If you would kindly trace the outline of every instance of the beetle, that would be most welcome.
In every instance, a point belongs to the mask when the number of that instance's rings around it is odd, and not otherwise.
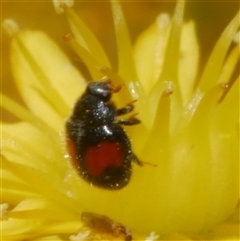
[[[122,225],[122,224],[115,221],[104,215],[96,214],[98,213],[86,212],[82,212],[81,216],[81,220],[85,226],[89,228],[94,232],[98,234],[107,235],[111,235],[118,238],[122,238],[126,241],[131,241],[132,237],[130,229],[127,227]]]
[[[117,109],[115,105],[111,100],[112,94],[120,91],[121,87],[114,87],[110,81],[96,81],[88,84],[84,93],[77,101],[73,109],[72,115],[67,119],[66,126],[67,142],[70,156],[81,177],[87,181],[92,185],[109,189],[120,189],[124,187],[129,183],[132,171],[131,162],[134,162],[141,166],[142,164],[132,150],[131,143],[122,125],[132,125],[139,124],[140,120],[133,116],[125,119],[117,119],[117,117],[132,112],[134,108],[133,102],[129,103],[125,107]]]

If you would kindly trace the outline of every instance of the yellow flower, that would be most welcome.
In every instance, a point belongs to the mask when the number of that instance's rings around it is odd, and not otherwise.
[[[113,97],[119,107],[137,98],[136,107],[141,124],[126,129],[132,141],[134,151],[142,161],[152,164],[139,167],[133,164],[133,173],[130,183],[123,189],[116,191],[97,188],[82,180],[70,162],[65,145],[65,123],[77,98],[83,93],[87,83],[82,75],[46,34],[40,31],[19,31],[14,22],[6,19],[4,26],[12,36],[11,49],[11,61],[13,74],[24,104],[19,103],[2,93],[1,106],[17,118],[17,123],[2,122],[1,165],[2,183],[1,227],[3,240],[83,240],[107,238],[112,239],[119,238],[106,234],[99,234],[85,227],[80,218],[82,212],[88,211],[104,215],[129,227],[135,240],[165,240],[216,239],[238,240],[239,222],[239,159],[238,127],[239,123],[238,93],[239,75],[234,72],[239,61],[239,42],[232,43],[239,27],[239,12],[232,20],[219,38],[201,75],[197,78],[199,52],[194,22],[183,23],[184,1],[178,1],[172,19],[166,14],[161,14],[151,26],[141,34],[132,48],[121,6],[117,1],[111,2],[118,54],[118,70],[114,71],[108,57],[96,38],[72,9],[66,5],[56,5],[59,12],[65,12],[73,34],[64,37],[85,64],[92,79],[97,80],[104,76],[110,78],[115,86],[122,84],[122,90]]]

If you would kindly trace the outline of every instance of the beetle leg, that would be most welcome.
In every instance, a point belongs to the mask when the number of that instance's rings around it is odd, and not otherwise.
[[[158,165],[153,163],[147,162],[143,161],[145,162],[139,160],[137,156],[133,153],[132,154],[132,159],[131,160],[140,166],[147,165],[154,167],[157,167]]]
[[[117,120],[117,123],[121,125],[128,125],[126,126],[135,125],[141,123],[140,120],[134,117],[130,117],[129,119],[123,119]]]
[[[134,108],[135,107],[133,103],[137,101],[135,100],[134,100],[130,102],[124,107],[116,110],[116,115],[118,116],[126,114],[131,112]]]
[[[129,118],[125,119],[121,119],[117,120],[117,123],[122,125],[126,125],[130,126],[131,125],[135,125],[141,123],[141,121],[137,118],[134,117],[139,114],[137,113],[132,114]],[[122,110],[121,108],[120,110]]]
[[[122,108],[116,110],[116,115],[119,116],[126,114],[130,112],[134,109],[134,105],[130,104]]]
[[[132,155],[132,161],[139,165],[139,166],[143,166],[143,164],[133,152]]]

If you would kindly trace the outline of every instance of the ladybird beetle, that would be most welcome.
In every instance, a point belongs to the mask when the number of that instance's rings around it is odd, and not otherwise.
[[[93,231],[93,232],[104,235],[105,234],[111,235],[118,238],[122,238],[126,241],[131,241],[132,237],[130,229],[115,221],[106,216],[90,212],[83,212],[81,215],[81,220],[83,223],[85,225]]]
[[[121,125],[134,125],[141,122],[133,116],[126,119],[117,119],[117,117],[131,112],[134,108],[133,102],[118,110],[111,100],[112,94],[119,91],[121,87],[115,88],[110,81],[100,81],[98,82],[90,82],[87,86],[85,91],[82,96],[78,99],[74,107],[73,112],[66,124],[67,142],[70,156],[83,179],[96,186],[109,189],[120,189],[127,185],[130,179],[132,170],[131,163],[133,161],[140,165],[143,165],[132,151],[130,140]]]

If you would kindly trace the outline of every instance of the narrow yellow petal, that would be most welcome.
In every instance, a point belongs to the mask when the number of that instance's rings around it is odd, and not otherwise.
[[[10,161],[4,158],[2,163],[3,167],[12,171],[17,177],[21,179],[28,184],[32,184],[31,185],[37,193],[49,198],[51,200],[58,203],[59,201],[63,205],[68,209],[73,210],[78,210],[81,202],[75,200],[67,195],[66,194],[69,189],[68,185],[66,188],[67,183],[65,183],[61,180],[64,180],[66,174],[66,170],[62,170],[62,173],[48,170],[44,169],[42,170],[28,166],[17,163],[10,162]],[[51,173],[51,176],[48,174]]]
[[[194,23],[195,22],[191,21],[183,25],[180,46],[180,50],[181,54],[179,62],[179,69],[178,73],[179,77],[179,83],[183,105],[183,106],[189,101],[192,96],[193,91],[195,86],[196,79],[198,67],[199,53],[199,48],[197,40],[196,32],[196,28]]]
[[[48,134],[54,136],[56,135],[55,128],[56,127],[50,124],[52,123],[46,123],[42,120],[40,119],[32,113],[26,108],[21,105],[12,99],[8,97],[1,93],[0,94],[0,99],[1,97],[0,105],[20,120],[28,123],[33,126],[40,129],[42,131],[47,131]]]
[[[40,233],[51,234],[59,233],[60,234],[66,234],[77,233],[78,231],[82,226],[82,225],[81,221],[77,220],[73,221],[63,222],[59,222],[50,224],[44,227],[44,229],[39,230]]]
[[[63,155],[63,149],[61,152],[61,147],[60,138],[54,138],[49,134],[38,129],[27,123],[22,122],[14,124],[2,124],[2,140],[1,147],[3,156],[4,155],[8,158],[16,161],[20,163],[23,161],[23,163],[34,167],[40,167],[45,168],[50,165],[55,166],[57,161],[56,159],[61,159]],[[56,169],[61,166],[57,165]],[[12,157],[16,155],[16,159]],[[34,159],[32,158],[34,155]]]
[[[52,219],[50,220],[66,221],[71,220],[78,219],[76,215],[72,212],[68,210],[63,208],[62,206],[55,202],[50,203],[52,202],[41,197],[37,197],[39,198],[31,198],[23,200],[14,208],[9,212],[9,217],[13,218],[22,219],[43,219],[47,220]],[[61,210],[61,212],[58,211]]]
[[[160,86],[162,81],[171,81],[175,85],[177,90],[178,90],[179,86],[178,79],[178,71],[179,65],[180,47],[181,31],[183,22],[183,18],[185,3],[184,1],[178,1],[177,3],[172,21],[171,29],[169,38],[168,43],[166,48],[165,57],[163,68],[163,71],[161,75],[159,80],[154,87],[153,91],[152,91],[151,95],[157,95]],[[181,99],[178,100],[181,101]]]
[[[65,241],[65,238],[61,238],[60,236],[54,235],[48,235],[50,236],[46,236],[44,237],[31,239],[31,241]]]
[[[152,25],[139,36],[134,46],[134,54],[136,67],[139,79],[143,87],[146,94],[148,94],[158,79],[162,71],[162,67],[164,60],[164,56],[167,42],[170,28],[170,17],[166,14],[160,14]]]
[[[179,61],[179,56],[181,31],[182,27],[184,10],[185,2],[183,1],[178,1],[175,9],[174,16],[172,22],[170,34],[166,49],[164,62],[163,66],[163,70],[157,82],[153,87],[149,97],[148,106],[152,109],[151,113],[156,113],[158,103],[159,99],[159,93],[162,93],[162,88],[164,83],[171,83],[173,93],[172,98],[176,99],[171,103],[173,103],[172,107],[171,126],[172,129],[176,122],[173,120],[177,120],[180,112],[180,108],[182,107],[182,100],[179,89],[178,73]]]
[[[96,61],[105,67],[110,67],[110,64],[108,58],[105,53],[101,45],[90,29],[83,23],[79,16],[75,13],[73,9],[66,7],[65,6],[65,11],[68,18],[71,29],[79,45],[81,46],[88,52],[93,56],[95,57]],[[80,57],[82,57],[81,54]]]
[[[148,161],[149,162],[154,163],[158,165],[160,164],[160,159],[162,158],[166,158],[163,153],[167,153],[169,149],[170,127],[169,125],[170,121],[170,111],[171,93],[171,89],[167,89],[163,92],[159,102],[158,109],[153,125],[151,129],[150,135],[149,135],[141,155],[143,159],[147,159]]]
[[[44,221],[35,219],[33,220],[29,219],[27,220],[23,220],[15,219],[11,218],[11,219],[5,221],[1,221],[1,225],[2,239],[5,240],[20,240],[18,241],[24,240],[30,236],[31,236],[31,233],[38,229],[43,225]]]
[[[71,35],[69,36],[65,36],[65,39],[67,42],[75,52],[79,56],[86,66],[92,77],[93,78],[87,81],[97,80],[100,79],[101,75],[101,71],[100,71],[102,67],[101,63],[98,62],[94,55],[91,55],[82,45],[77,42],[75,38],[74,39]]]
[[[208,90],[217,83],[218,83],[221,71],[225,58],[228,49],[230,45],[233,41],[234,35],[235,37],[236,32],[240,25],[239,16],[239,11],[226,28],[220,37],[212,52],[199,83],[199,86],[200,90],[204,92]]]
[[[219,83],[228,83],[230,79],[231,78],[235,68],[236,68],[239,60],[240,54],[239,50],[239,46],[235,46],[237,47],[234,47],[227,58],[225,62],[219,79]]]
[[[123,77],[128,86],[132,81],[135,86],[137,83],[137,76],[133,58],[133,52],[129,34],[122,10],[120,4],[120,2],[116,1],[111,1],[112,12],[113,14],[114,23],[116,34],[118,53],[118,66],[119,64],[118,71],[119,75]]]
[[[83,79],[79,73],[72,65],[67,58],[51,40],[43,33],[39,31],[25,31],[19,33],[12,43],[12,51],[11,58],[14,76],[24,99],[31,111],[46,122],[50,122],[59,123],[59,115],[65,117],[68,115],[69,108],[82,91],[84,86],[84,82]]]

